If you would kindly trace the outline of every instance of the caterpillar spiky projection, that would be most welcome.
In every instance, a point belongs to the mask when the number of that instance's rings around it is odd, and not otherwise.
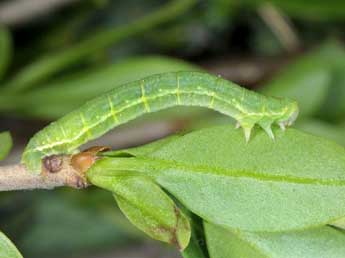
[[[23,154],[22,161],[30,171],[37,173],[41,172],[41,163],[43,158],[54,154],[70,154],[75,152],[79,146],[102,135],[113,128],[146,113],[152,112],[175,106],[200,106],[212,109],[234,118],[239,126],[243,128],[246,141],[249,140],[252,128],[257,124],[266,131],[270,138],[275,138],[271,129],[272,124],[277,123],[282,129],[292,124],[298,115],[298,106],[295,101],[282,98],[267,97],[254,92],[250,91],[220,77],[198,72],[174,72],[150,76],[138,81],[126,84],[88,102],[83,106],[52,123],[32,137]]]

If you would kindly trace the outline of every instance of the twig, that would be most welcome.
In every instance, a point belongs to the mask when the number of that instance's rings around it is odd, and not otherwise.
[[[8,1],[4,3],[1,3],[0,8],[0,23],[8,25],[18,25],[30,21],[35,18],[40,16],[47,15],[47,13],[51,12],[63,6],[78,1],[76,0],[18,0],[16,1]]]
[[[54,155],[45,159],[42,166],[42,172],[39,174],[34,174],[27,170],[24,165],[19,164],[0,167],[0,191],[26,190],[39,189],[52,189],[56,187],[67,186],[75,188],[84,188],[88,186],[85,174],[75,169],[71,164],[71,156],[60,156]]]
[[[294,52],[299,48],[300,44],[298,37],[288,17],[284,16],[279,10],[269,3],[265,3],[257,10],[262,18],[271,29],[285,48],[287,50],[290,52]]]

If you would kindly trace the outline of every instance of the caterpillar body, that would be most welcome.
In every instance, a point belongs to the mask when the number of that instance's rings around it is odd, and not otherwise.
[[[146,113],[152,112],[174,106],[200,106],[210,108],[229,116],[233,117],[244,130],[245,139],[249,141],[251,130],[256,123],[263,128],[271,138],[275,138],[270,127],[274,122],[283,129],[294,122],[298,114],[298,104],[292,100],[264,96],[241,87],[220,77],[198,72],[174,72],[150,76],[138,81],[128,83],[86,103],[81,107],[49,125],[32,137],[23,154],[22,161],[31,172],[40,173],[42,159],[53,154],[70,154],[75,152],[79,146],[102,135],[113,128]]]

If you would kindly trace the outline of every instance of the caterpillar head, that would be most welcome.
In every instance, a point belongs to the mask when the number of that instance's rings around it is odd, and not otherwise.
[[[286,110],[283,116],[277,122],[282,129],[283,129],[287,126],[291,126],[294,123],[298,116],[299,112],[298,103],[295,101],[290,101],[290,102],[287,106]]]

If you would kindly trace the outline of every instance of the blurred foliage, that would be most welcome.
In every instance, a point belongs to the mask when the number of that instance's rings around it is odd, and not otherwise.
[[[55,54],[49,54],[42,57],[37,61],[29,65],[17,74],[14,79],[10,80],[4,87],[3,91],[8,92],[15,92],[22,91],[33,86],[38,83],[45,80],[50,77],[72,65],[80,63],[86,58],[96,52],[113,45],[136,34],[142,33],[160,24],[175,18],[193,5],[196,0],[175,0],[160,8],[158,11],[150,13],[135,21],[118,27],[106,29],[90,34],[90,36],[73,45],[66,49],[62,50]]]
[[[339,124],[345,120],[344,104],[345,102],[345,76],[345,50],[342,44],[332,41],[325,43],[320,47],[306,54],[292,62],[275,76],[272,81],[268,82],[261,90],[264,94],[288,97],[298,100],[299,103],[301,116],[295,126],[305,131],[331,139],[343,145],[345,144],[344,139],[344,126]]]
[[[73,74],[39,87],[28,92],[17,95],[11,95],[5,94],[0,97],[1,102],[0,107],[4,109],[8,112],[15,112],[28,117],[55,119],[60,117],[83,104],[87,101],[116,87],[131,81],[138,80],[142,78],[156,73],[171,72],[181,70],[200,70],[198,67],[176,59],[166,57],[152,56],[144,57],[132,57],[113,64],[104,65],[103,67],[91,68],[81,72]],[[66,104],[61,105],[62,99]]]
[[[153,74],[170,71],[203,69],[198,65],[214,59],[230,59],[234,56],[247,57],[276,58],[278,70],[272,75],[268,74],[258,90],[269,95],[290,97],[299,100],[302,114],[295,126],[300,129],[332,140],[345,146],[345,52],[343,44],[344,36],[345,2],[341,0],[328,1],[309,1],[253,0],[237,1],[233,0],[197,1],[191,0],[163,1],[147,0],[110,1],[87,0],[77,2],[55,13],[19,27],[0,27],[0,116],[28,119],[53,120],[80,106],[84,102],[121,84]],[[63,257],[72,253],[78,255],[142,240],[143,236],[126,221],[114,206],[111,196],[91,188],[85,193],[62,191],[51,193],[36,193],[2,194],[0,201],[0,226],[19,246],[28,257]],[[150,123],[154,119],[177,121],[182,118],[186,121],[183,127],[187,130],[230,122],[228,118],[202,109],[176,109],[143,118],[142,122]],[[300,45],[298,49],[287,50],[260,12],[260,8],[270,5],[282,15],[298,38]],[[205,246],[200,223],[193,227],[192,245],[182,254],[186,258],[200,258]],[[8,133],[0,135],[0,158],[8,153],[11,142]],[[280,67],[280,59],[289,61]],[[0,131],[4,130],[0,120]]]
[[[324,101],[331,82],[331,72],[332,66],[328,64],[333,58],[333,48],[327,45],[322,48],[307,54],[282,69],[270,82],[266,83],[261,92],[266,95],[286,97],[297,100],[300,108],[300,116],[310,116],[319,110]],[[342,49],[338,52],[342,53]],[[340,55],[339,58],[343,58]]]
[[[109,249],[115,246],[122,246],[134,241],[138,242],[142,238],[123,217],[119,214],[117,209],[113,207],[113,201],[111,196],[95,189],[91,189],[86,192],[80,193],[69,191],[39,192],[32,197],[35,199],[35,212],[33,220],[23,236],[18,242],[18,246],[26,255],[26,257],[60,257],[72,253],[86,253]],[[45,241],[36,241],[40,239]]]
[[[12,53],[12,45],[10,33],[4,26],[3,28],[0,24],[0,82],[6,72],[7,68],[8,68]]]
[[[276,6],[286,13],[289,16],[293,18],[297,18],[305,20],[328,21],[333,20],[344,20],[345,16],[345,5],[344,1],[340,0],[333,0],[330,2],[326,2],[321,0],[317,0],[312,2],[296,0],[285,1],[279,0],[247,0],[245,1],[248,5],[255,6],[269,3]]]

